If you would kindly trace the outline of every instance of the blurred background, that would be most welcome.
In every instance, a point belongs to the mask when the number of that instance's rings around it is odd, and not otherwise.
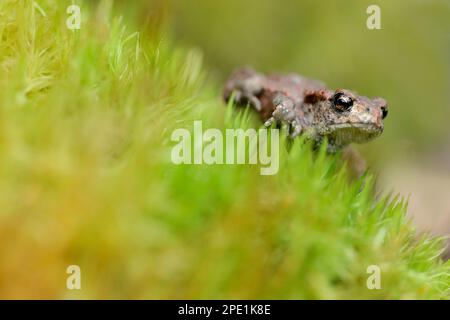
[[[372,142],[357,147],[378,177],[379,193],[393,192],[409,199],[409,213],[418,229],[440,235],[450,235],[450,0],[345,1],[207,0],[79,0],[89,25],[78,33],[62,28],[67,18],[65,7],[76,0],[0,0],[1,61],[0,138],[1,165],[0,194],[0,251],[4,257],[0,264],[0,296],[23,297],[52,297],[60,288],[66,266],[75,261],[86,268],[88,297],[204,297],[211,293],[231,292],[231,296],[246,297],[264,287],[271,271],[263,263],[255,273],[255,259],[279,241],[284,245],[309,232],[314,241],[292,241],[301,250],[293,250],[286,271],[272,281],[288,298],[290,285],[307,297],[332,297],[340,283],[334,275],[345,274],[344,289],[337,296],[361,297],[357,284],[367,274],[359,266],[376,258],[394,268],[386,280],[401,292],[413,282],[398,270],[431,270],[430,279],[416,273],[418,294],[398,295],[395,290],[389,292],[393,297],[414,298],[427,290],[422,282],[440,281],[433,260],[426,258],[430,248],[422,249],[422,255],[406,252],[407,259],[399,255],[403,241],[390,241],[386,248],[380,245],[387,232],[382,228],[369,228],[378,244],[366,256],[364,248],[373,248],[372,239],[358,239],[360,255],[346,250],[348,233],[333,232],[322,239],[299,219],[295,238],[286,237],[281,217],[288,217],[296,203],[289,194],[273,201],[263,193],[256,193],[235,207],[227,205],[240,197],[234,178],[243,182],[242,190],[254,182],[240,176],[238,171],[222,180],[223,168],[219,166],[206,181],[187,170],[167,172],[167,168],[149,147],[162,148],[159,134],[168,128],[165,120],[157,121],[154,115],[165,106],[211,106],[211,92],[220,104],[223,83],[232,70],[243,65],[250,65],[263,72],[294,72],[323,81],[331,88],[348,88],[370,97],[379,96],[387,100],[390,108],[383,135]],[[325,216],[311,219],[328,233],[327,222],[338,216],[327,214],[327,207],[336,205],[336,198],[331,197],[310,207]],[[367,7],[374,4],[381,8],[381,30],[367,30]],[[292,192],[297,199],[312,199],[326,190],[342,190],[339,183],[312,192]],[[220,192],[203,193],[189,187],[200,181],[199,189],[218,183]],[[145,60],[150,72],[136,63],[141,35]],[[309,186],[307,179],[314,176],[306,169],[294,178]],[[275,224],[278,228],[258,229],[260,219]],[[327,273],[331,290],[326,289],[318,268]],[[409,239],[409,227],[395,233],[405,241]],[[267,231],[268,242],[253,244]],[[115,13],[124,14],[125,30]],[[203,87],[203,69],[210,81]],[[237,278],[232,276],[242,268],[246,272]],[[338,210],[348,213],[347,201]]]
[[[399,192],[403,197],[409,197],[409,211],[420,231],[429,231],[442,235],[450,235],[450,13],[450,0],[417,0],[377,1],[355,0],[343,1],[283,0],[233,0],[221,1],[199,0],[141,1],[142,6],[129,6],[127,2],[115,2],[125,12],[138,15],[136,21],[147,24],[149,29],[166,28],[177,42],[189,47],[197,47],[202,53],[213,78],[219,85],[234,68],[248,64],[264,72],[279,71],[294,72],[324,81],[332,88],[348,88],[368,96],[381,96],[387,100],[390,108],[383,135],[375,141],[358,147],[367,160],[370,167],[379,174],[380,190]],[[381,30],[369,30],[366,26],[368,5],[377,4],[381,10]]]

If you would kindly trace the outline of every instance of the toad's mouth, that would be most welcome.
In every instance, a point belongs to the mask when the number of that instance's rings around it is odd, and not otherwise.
[[[380,135],[383,131],[383,127],[372,123],[345,123],[343,124],[337,124],[330,126],[327,134],[328,138],[338,145],[345,145],[351,143],[362,143],[367,142],[375,138]]]

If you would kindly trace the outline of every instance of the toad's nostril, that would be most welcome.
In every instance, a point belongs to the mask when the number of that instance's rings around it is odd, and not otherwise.
[[[380,108],[381,112],[382,119],[386,118],[388,114],[388,105],[385,99],[377,97],[378,98],[374,98],[372,101],[374,105]]]
[[[387,106],[383,106],[381,107],[382,113],[382,118],[385,119],[387,117],[388,113],[388,111]]]

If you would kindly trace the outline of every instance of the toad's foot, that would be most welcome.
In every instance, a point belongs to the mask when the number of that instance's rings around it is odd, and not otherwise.
[[[287,134],[292,138],[294,138],[301,134],[302,128],[299,117],[297,115],[294,102],[289,98],[284,95],[280,94],[274,98],[273,102],[276,107],[270,118],[266,121],[264,125],[268,127],[275,123],[287,126]]]
[[[234,99],[235,103],[240,104],[249,103],[256,111],[260,112],[263,109],[259,100],[256,96],[251,94],[245,93],[243,91],[235,90],[234,93]]]

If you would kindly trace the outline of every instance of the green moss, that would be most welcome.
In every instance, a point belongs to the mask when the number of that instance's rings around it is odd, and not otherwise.
[[[413,228],[405,218],[405,202],[374,196],[372,177],[351,183],[336,159],[322,151],[313,155],[308,145],[298,140],[289,153],[282,151],[279,174],[273,176],[261,176],[256,166],[175,166],[169,160],[172,129],[191,126],[194,120],[201,119],[205,125],[221,128],[254,126],[255,122],[246,114],[229,113],[219,99],[219,83],[206,82],[200,52],[177,48],[167,37],[130,31],[121,19],[110,18],[115,13],[83,6],[82,30],[72,31],[65,27],[65,8],[60,1],[47,0],[36,6],[34,1],[2,1],[0,7],[0,38],[0,250],[0,297],[78,298],[430,298],[449,298],[450,264],[440,261],[441,240],[425,237],[416,241]],[[67,265],[80,265],[82,274],[82,290],[74,292],[65,288]],[[382,271],[382,290],[369,290],[366,286],[368,265],[378,265]]]

